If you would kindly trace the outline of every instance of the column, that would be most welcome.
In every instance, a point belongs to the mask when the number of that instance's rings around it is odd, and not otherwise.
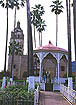
[[[58,63],[58,85],[59,83],[59,61]]]
[[[57,64],[56,66],[56,78],[57,76]]]
[[[58,66],[58,85],[59,83],[59,66],[60,62],[59,57],[59,52],[58,54],[58,62],[57,60]]]
[[[42,72],[42,59],[40,59],[40,73],[39,78],[39,82],[41,82],[41,78]]]
[[[73,89],[72,77],[68,77],[68,87],[71,89]]]
[[[29,76],[29,80],[28,91],[30,91],[34,90],[35,86],[35,80],[34,76]]]

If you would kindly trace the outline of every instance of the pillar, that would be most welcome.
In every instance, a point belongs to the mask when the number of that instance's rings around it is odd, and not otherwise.
[[[28,91],[30,91],[34,90],[35,86],[35,81],[34,76],[29,76],[29,82]]]
[[[59,52],[58,54],[58,62],[57,60],[58,66],[58,85],[59,83],[59,66],[60,62],[59,57]]]
[[[68,87],[71,89],[73,89],[72,77],[68,77]]]
[[[57,76],[57,65],[56,67],[56,78]]]
[[[59,83],[59,61],[58,63],[58,85]]]
[[[41,82],[41,78],[42,72],[42,59],[40,59],[40,73],[39,78],[39,82]]]

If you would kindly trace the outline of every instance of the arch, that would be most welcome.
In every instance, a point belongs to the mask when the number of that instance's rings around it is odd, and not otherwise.
[[[67,77],[67,63],[68,61],[65,55],[62,55],[60,61],[60,77]]]
[[[68,59],[66,55],[64,53],[62,56],[61,54],[60,61],[64,56],[68,62]]]
[[[33,57],[36,56],[40,59],[37,53],[33,53]]]
[[[56,59],[57,62],[57,59],[55,55],[53,53],[49,52],[45,54],[42,60],[45,59],[46,56],[50,54],[51,55]]]
[[[57,63],[57,59],[50,53],[46,54],[46,55],[42,61],[42,75],[43,77],[46,73],[50,73],[48,74],[50,75],[48,80],[49,80],[53,79],[56,75],[56,71]]]
[[[36,53],[33,55],[33,59],[34,69],[34,75],[39,76],[40,66],[40,60],[37,54]]]

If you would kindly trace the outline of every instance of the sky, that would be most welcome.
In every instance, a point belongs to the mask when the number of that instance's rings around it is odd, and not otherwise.
[[[35,4],[42,4],[40,5],[44,6],[45,13],[43,17],[43,19],[44,19],[47,26],[44,32],[43,33],[43,45],[47,45],[49,41],[50,40],[54,46],[55,44],[56,46],[56,18],[55,14],[51,12],[51,8],[49,7],[52,3],[52,0],[30,0],[30,11],[32,6],[33,8]],[[65,1],[67,0],[63,0],[63,1],[62,5],[64,6],[63,13],[61,13],[58,17],[58,47],[64,48],[64,49],[68,50],[68,46],[67,33],[67,24],[66,19],[67,21],[66,12],[66,3]],[[1,7],[0,8],[0,70],[1,72],[4,68],[5,53],[6,33],[6,9],[5,9]],[[17,10],[17,21],[20,21],[21,28],[23,29],[24,37],[24,54],[27,54],[27,18],[26,7],[26,3],[24,8],[20,8],[20,10]],[[9,30],[8,39],[8,46],[9,44],[10,39],[11,35],[11,32],[14,28],[14,8],[13,10],[9,9],[9,27],[8,32]],[[72,25],[71,31],[72,35],[71,33],[72,41],[72,61],[74,61],[74,42],[73,27],[73,9],[71,6],[71,27]],[[39,42],[38,36],[38,32],[36,32],[36,36],[37,48],[39,44],[38,42]],[[7,55],[7,68],[8,66],[8,53]]]

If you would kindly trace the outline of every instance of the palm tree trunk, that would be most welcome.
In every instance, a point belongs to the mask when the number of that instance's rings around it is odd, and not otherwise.
[[[39,34],[39,46],[41,46],[40,39],[40,31]]]
[[[29,76],[32,76],[33,74],[33,48],[32,37],[32,33],[31,24],[30,11],[30,7],[29,0],[26,0],[27,12],[27,36],[28,50],[28,68]]]
[[[16,20],[16,8],[15,6],[15,10],[14,19],[14,33],[13,40],[12,49],[12,53],[11,57],[12,55],[11,62],[11,74],[10,78],[11,84],[13,80],[13,76],[14,66],[13,68],[14,64],[14,49],[15,51],[14,46],[15,36],[15,32]]]
[[[34,39],[35,49],[36,47],[36,42],[35,31],[35,25],[34,28]]]
[[[58,13],[56,16],[56,45],[57,47],[58,35]]]
[[[15,10],[14,19],[14,30],[16,26],[16,8],[15,6]]]
[[[76,60],[76,0],[73,0],[73,16],[74,24],[73,22],[74,26],[74,42],[75,54],[75,62]]]
[[[7,23],[6,36],[6,43],[5,52],[5,56],[4,69],[4,75],[2,84],[2,88],[5,88],[6,82],[6,67],[7,55],[7,50],[8,38],[8,5],[7,6]],[[8,1],[9,0],[6,0],[7,4],[8,4]]]
[[[71,77],[72,75],[72,68],[71,55],[71,19],[70,6],[70,0],[69,1],[68,3],[68,0],[66,0],[66,4],[67,12],[67,28],[68,40],[68,67],[69,75],[67,76]]]
[[[41,47],[42,45],[42,31],[41,33]]]

